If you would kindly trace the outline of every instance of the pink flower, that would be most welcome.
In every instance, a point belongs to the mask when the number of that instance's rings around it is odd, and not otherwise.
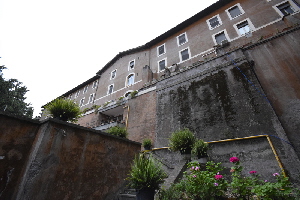
[[[239,158],[235,157],[231,157],[230,160],[230,162],[234,163],[239,162]]]
[[[200,169],[198,166],[195,168],[196,171]]]
[[[257,171],[251,171],[248,173],[253,174],[257,173]]]
[[[191,170],[194,170],[194,166],[193,167],[192,165]]]
[[[236,169],[231,169],[230,172],[234,172],[235,170]]]
[[[279,173],[274,173],[273,176],[279,176]]]
[[[218,183],[214,183],[215,186],[218,186]]]
[[[263,181],[266,182],[268,182],[268,180]]]
[[[192,176],[195,178],[198,176],[194,175]]]
[[[218,180],[224,177],[221,175],[215,175],[215,179]]]

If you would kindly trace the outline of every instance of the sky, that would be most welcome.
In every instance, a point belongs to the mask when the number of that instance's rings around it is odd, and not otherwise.
[[[34,108],[34,117],[39,115],[42,106],[92,77],[106,64],[120,52],[143,45],[209,6],[218,0],[186,0],[182,2],[169,0],[154,0],[150,1],[136,0],[113,0],[109,1],[97,0],[0,0],[0,65],[5,65],[8,69],[2,71],[6,79],[13,78],[18,79],[29,90],[26,94],[26,102],[31,103]]]

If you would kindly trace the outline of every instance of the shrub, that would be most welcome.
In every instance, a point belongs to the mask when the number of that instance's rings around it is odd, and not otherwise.
[[[79,117],[80,117],[81,113],[79,105],[77,104],[73,101],[69,99],[59,98],[58,98],[51,102],[47,105],[45,107],[52,116],[53,118],[57,118],[64,121],[76,122]]]
[[[182,153],[190,153],[195,141],[195,137],[194,135],[189,129],[185,128],[185,129],[177,131],[172,133],[171,137],[169,138],[170,142],[169,147],[174,151],[179,151]]]
[[[198,158],[207,156],[207,150],[209,149],[208,147],[208,143],[206,143],[201,139],[197,139],[192,148],[192,154],[196,155]]]
[[[106,132],[113,135],[125,138],[127,137],[128,133],[126,129],[127,128],[123,128],[118,126],[113,126],[115,127],[110,127]]]
[[[151,139],[147,139],[149,138],[145,139],[144,139],[142,144],[144,148],[151,148],[152,144]]]
[[[164,180],[167,176],[166,174],[161,167],[161,164],[155,161],[151,155],[141,154],[135,157],[129,176],[129,177],[126,179],[130,181],[130,185],[132,188],[139,189],[149,188],[152,189],[158,189],[160,184],[164,182]]]
[[[139,91],[134,90],[136,91],[134,91],[130,93],[131,97],[131,98],[135,98],[138,92]]]

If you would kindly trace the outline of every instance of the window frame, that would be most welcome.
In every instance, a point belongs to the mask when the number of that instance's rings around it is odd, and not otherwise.
[[[83,94],[85,94],[86,93],[88,89],[88,85],[86,86],[85,86],[83,90]]]
[[[256,29],[253,24],[249,18],[245,18],[247,19],[244,19],[233,25],[236,31],[240,37],[244,36],[248,33],[250,32],[254,32]],[[246,20],[250,29],[250,31],[244,34],[241,34],[239,30],[238,25],[242,24],[242,23],[246,22]]]
[[[93,103],[95,98],[95,93],[91,93],[93,94],[90,94],[88,104]],[[92,96],[92,101],[91,99]]]
[[[128,71],[133,70],[135,67],[135,59],[134,59],[130,61],[129,60],[128,67]],[[133,67],[131,69],[130,64],[132,61],[133,63]]]
[[[114,69],[114,70],[110,72],[110,80],[112,80],[116,78],[117,69]],[[115,72],[114,78],[113,76],[113,72]]]
[[[187,60],[191,59],[191,57],[190,48],[188,47],[186,48],[185,48],[179,51],[179,54],[180,62],[183,62]],[[182,60],[182,56],[181,52],[185,51],[186,49],[188,52],[189,58],[184,60]]]
[[[229,8],[225,10],[230,20],[232,20],[236,18],[237,18],[245,13],[245,12],[241,6],[240,3],[235,4],[234,6],[232,6]],[[235,7],[238,7],[241,13],[241,14],[238,15],[234,17],[232,17],[229,11],[230,10]]]
[[[158,72],[160,72],[164,71],[167,67],[167,58],[163,58],[165,59],[160,59],[162,60],[157,61],[158,65]],[[161,70],[160,67],[160,63],[161,61],[165,61],[165,69]]]
[[[276,4],[273,6],[272,6],[278,14],[282,17],[290,15],[292,15],[299,12],[300,10],[300,8],[291,0],[286,0],[281,2],[277,4]],[[280,9],[277,7],[283,4],[286,4],[284,3],[289,3],[291,8],[294,12],[295,13],[291,13],[287,15],[284,15]]]
[[[84,102],[85,98],[84,96],[81,100],[80,98],[79,104],[79,108],[80,107],[84,106]]]
[[[80,90],[78,90],[75,95],[75,99],[76,98],[79,96],[80,92]]]
[[[112,94],[114,91],[114,84],[110,84],[108,87],[107,94],[108,95]],[[112,91],[110,93],[110,88],[112,85]]]
[[[92,89],[95,89],[96,88],[98,84],[98,80],[96,80],[93,82]]]
[[[210,30],[212,30],[222,25],[223,23],[221,19],[219,14],[216,15],[206,20],[207,23]],[[219,22],[219,24],[217,26],[213,27],[211,25],[209,21],[214,18],[215,18],[216,16]]]
[[[229,43],[231,41],[225,28],[224,30],[222,30],[212,35],[213,40],[215,44],[215,45],[219,45],[216,40],[215,36],[220,34],[220,33],[224,32],[226,38]]]
[[[181,46],[187,43],[188,42],[188,38],[186,32],[183,33],[177,36],[177,45],[180,46]],[[185,37],[185,42],[181,44],[180,43],[179,37],[181,36],[184,35]]]
[[[134,85],[135,81],[134,83],[135,75],[134,73],[131,73],[127,75],[126,78],[126,82],[125,83],[126,87],[128,87],[132,85]],[[128,84],[129,77],[130,77],[133,76],[133,83],[132,84]]]
[[[166,52],[166,47],[165,43],[163,44],[158,46],[157,49],[157,57],[158,57],[165,54]],[[159,54],[159,48],[161,47],[164,46],[164,52],[161,54]]]

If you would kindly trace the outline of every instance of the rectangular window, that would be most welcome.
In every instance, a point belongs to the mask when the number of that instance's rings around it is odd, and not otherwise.
[[[134,74],[130,74],[127,78],[127,86],[134,84]]]
[[[223,42],[221,41],[227,40],[226,36],[224,32],[222,32],[220,33],[215,35],[215,39],[217,44],[221,44]]]
[[[248,22],[246,21],[243,22],[237,25],[237,27],[239,31],[239,32],[241,35],[245,35],[246,33],[250,32],[250,28]]]
[[[83,94],[87,92],[88,88],[88,86],[86,86],[83,91]]]
[[[187,41],[186,33],[184,33],[180,35],[177,37],[178,46],[185,44]]]
[[[116,76],[116,70],[113,70],[111,73],[111,78],[109,79],[114,79]]]
[[[133,69],[135,64],[135,61],[133,60],[129,62],[129,70]]]
[[[113,87],[115,86],[111,85],[108,87],[108,94],[111,94],[113,91]]]
[[[158,53],[158,57],[159,56],[165,53],[165,44],[162,45],[157,48]]]
[[[93,103],[94,99],[95,93],[94,93],[90,95],[89,99],[89,103]]]
[[[97,80],[93,82],[93,86],[92,87],[93,89],[96,88],[97,84],[98,86],[98,80]]]
[[[287,3],[284,3],[278,6],[277,7],[284,16],[294,13],[294,11],[289,2],[285,2]]]
[[[231,7],[226,10],[226,12],[230,19],[231,20],[245,13],[240,4],[239,3],[237,4],[236,5]]]
[[[212,30],[217,27],[221,25],[222,25],[222,23],[221,19],[219,15],[217,15],[207,20],[206,21],[208,25],[210,30]]]
[[[80,100],[79,106],[82,107],[84,103],[84,98]]]
[[[159,70],[159,71],[163,71],[166,67],[166,60],[165,59],[158,62]]]
[[[190,58],[189,49],[187,49],[189,48],[185,49],[181,51],[180,52],[180,57],[181,61],[184,61]]]

